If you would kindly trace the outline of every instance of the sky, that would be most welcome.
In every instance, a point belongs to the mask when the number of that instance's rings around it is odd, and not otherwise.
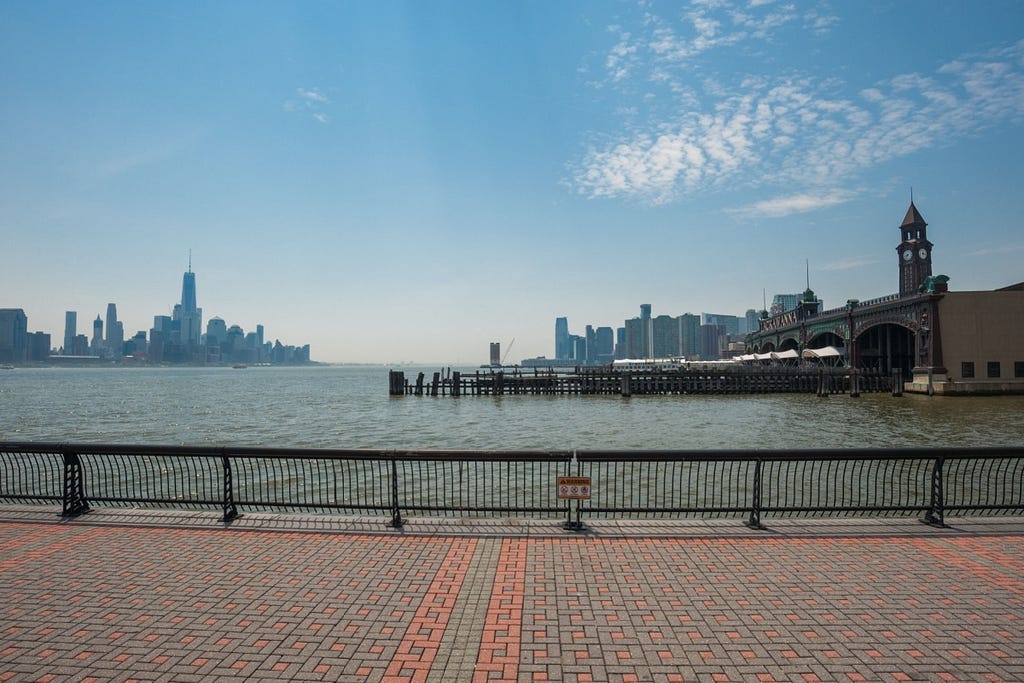
[[[1017,1],[870,0],[803,3],[784,0],[428,2],[54,2],[0,3],[0,308],[24,308],[30,331],[47,331],[60,346],[66,310],[78,311],[78,331],[91,336],[91,321],[114,301],[128,338],[180,302],[182,275],[191,261],[205,324],[213,315],[286,344],[310,344],[313,360],[338,362],[477,364],[488,362],[489,342],[500,341],[508,362],[554,353],[554,320],[565,315],[575,335],[587,325],[619,327],[649,302],[655,315],[705,312],[741,315],[779,293],[802,292],[809,283],[828,308],[897,292],[899,226],[912,198],[929,225],[934,272],[948,274],[952,290],[986,290],[1024,281],[1024,4]]]

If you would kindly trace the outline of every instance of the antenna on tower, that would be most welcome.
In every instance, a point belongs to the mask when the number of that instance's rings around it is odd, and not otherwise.
[[[191,249],[189,249],[188,264],[188,272],[191,273]]]
[[[913,205],[913,188],[911,185],[910,190],[911,205],[912,203]]]
[[[809,275],[809,259],[805,259],[806,271],[807,290],[810,290]]]

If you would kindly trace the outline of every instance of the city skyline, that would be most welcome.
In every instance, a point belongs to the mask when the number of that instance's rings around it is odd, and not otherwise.
[[[803,291],[809,261],[810,285],[827,307],[898,292],[895,246],[910,194],[928,220],[935,272],[950,275],[950,290],[988,290],[1023,281],[1020,178],[1024,175],[1024,5],[1014,2],[799,3],[725,0],[687,3],[622,2],[419,5],[415,3],[284,6],[213,3],[188,8],[33,4],[0,6],[0,53],[6,66],[0,120],[8,134],[0,160],[0,235],[7,258],[0,272],[0,308],[24,308],[31,330],[48,330],[59,347],[66,311],[77,311],[80,334],[114,301],[127,338],[150,327],[170,283],[184,271],[188,249],[203,280],[203,309],[310,342],[317,361],[474,364],[487,362],[490,342],[515,343],[511,361],[553,354],[551,320],[618,326],[643,301],[658,311],[741,315],[774,294]]]

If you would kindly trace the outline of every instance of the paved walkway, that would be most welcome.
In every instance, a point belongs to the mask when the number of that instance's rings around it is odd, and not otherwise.
[[[666,525],[613,525],[576,537],[547,522],[518,527],[525,533],[507,534],[501,525],[449,525],[456,533],[441,536],[432,522],[405,532],[338,532],[314,518],[250,519],[249,524],[224,528],[209,516],[95,511],[75,522],[56,522],[53,514],[0,507],[0,681],[249,681],[276,680],[384,681],[1024,681],[1024,520],[956,521],[953,529],[937,530],[913,522],[775,523],[769,532],[749,532],[736,521]]]

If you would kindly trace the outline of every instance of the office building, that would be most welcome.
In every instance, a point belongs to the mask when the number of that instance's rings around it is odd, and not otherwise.
[[[31,362],[41,362],[49,359],[51,352],[51,335],[40,331],[28,334],[28,360]]]
[[[703,358],[702,351],[702,346],[701,325],[699,316],[689,313],[679,316],[680,332],[680,349],[681,355],[690,360],[699,360]]]
[[[97,317],[93,324],[93,334],[90,346],[93,354],[99,355],[104,347],[103,328],[104,326],[103,321],[98,314]]]
[[[108,352],[112,357],[117,358],[123,354],[124,340],[123,323],[117,319],[116,305],[113,303],[108,303],[106,314],[106,347]]]
[[[555,359],[570,359],[573,351],[570,336],[567,319],[566,317],[557,317],[555,324]]]
[[[0,362],[9,363],[25,363],[28,359],[28,344],[27,317],[23,309],[0,309]]]
[[[725,328],[726,334],[736,335],[740,333],[739,326],[740,319],[737,316],[724,314],[701,313],[701,321],[703,325],[719,325]]]
[[[652,357],[657,358],[669,358],[681,356],[681,328],[679,318],[661,314],[652,320]]]
[[[63,350],[63,355],[73,355],[72,350],[75,336],[77,335],[77,312],[73,311],[66,311],[65,318],[65,326]]]
[[[501,366],[500,342],[490,342],[490,366]]]

